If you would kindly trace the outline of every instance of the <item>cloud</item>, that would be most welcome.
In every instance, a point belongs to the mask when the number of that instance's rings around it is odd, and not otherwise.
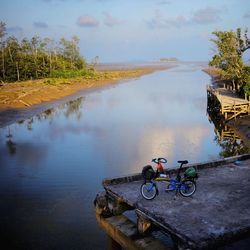
[[[155,15],[154,16],[151,20],[147,21],[148,27],[153,29],[156,28],[166,28],[175,27],[177,28],[189,25],[198,24],[204,25],[220,21],[221,19],[220,15],[222,10],[209,7],[206,8],[198,10],[188,17],[181,15],[173,17],[169,17],[163,16],[161,12],[159,10],[155,11]]]
[[[85,16],[80,16],[77,21],[77,25],[81,27],[95,27],[99,26],[99,21],[93,16],[87,15],[83,15]]]
[[[243,16],[243,18],[250,19],[250,11],[246,12]]]
[[[198,10],[195,12],[192,18],[192,22],[193,21],[198,24],[205,24],[217,22],[221,20],[220,13],[221,15],[221,10],[211,7],[206,7],[206,8]]]
[[[161,12],[157,10],[155,13],[155,15],[151,20],[147,21],[148,27],[153,29],[156,28],[161,28],[178,27],[183,26],[189,24],[189,20],[183,16],[179,16],[171,18],[167,18],[163,16],[162,16]]]
[[[48,27],[47,23],[38,21],[39,22],[33,22],[34,27],[39,28],[48,28]]]
[[[166,5],[172,3],[170,1],[162,0],[163,1],[159,1],[158,4],[161,5]]]
[[[74,2],[89,2],[87,1],[92,2],[99,2],[101,3],[111,1],[113,0],[93,0],[95,1],[91,0],[86,1],[88,0],[38,0],[45,3],[52,3],[50,4],[55,3],[59,3]]]
[[[40,0],[43,2],[49,3],[56,2],[67,2],[67,0]],[[81,0],[79,0],[79,1],[80,1]]]
[[[104,24],[107,26],[112,27],[118,25],[120,25],[123,21],[110,15],[109,13],[105,12],[103,13],[105,17],[104,20]]]
[[[16,33],[24,31],[22,30],[24,29],[19,26],[13,26],[8,28],[7,27],[7,32],[10,33]]]

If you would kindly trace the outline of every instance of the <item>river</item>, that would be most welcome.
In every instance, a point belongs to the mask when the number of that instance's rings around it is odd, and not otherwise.
[[[10,249],[105,249],[106,243],[106,236],[96,223],[93,201],[97,192],[102,189],[101,184],[103,178],[140,172],[143,166],[149,163],[152,158],[163,156],[169,160],[165,167],[177,166],[176,161],[186,159],[191,163],[201,162],[219,158],[225,150],[225,144],[219,143],[214,131],[214,124],[209,122],[207,114],[207,107],[206,84],[210,83],[210,77],[201,71],[203,66],[195,63],[180,64],[169,70],[156,72],[139,78],[107,86],[88,93],[83,92],[80,96],[26,119],[22,120],[0,129],[0,234],[1,239],[7,243]]]

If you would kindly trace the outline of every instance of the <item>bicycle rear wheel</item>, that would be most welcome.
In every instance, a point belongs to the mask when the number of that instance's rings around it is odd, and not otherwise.
[[[151,182],[146,182],[142,184],[140,188],[141,195],[146,199],[149,200],[151,200],[155,198],[157,194],[157,188],[155,184]]]
[[[188,197],[194,194],[196,190],[196,183],[192,180],[184,180],[184,182],[183,180],[179,190],[180,194],[185,197]]]

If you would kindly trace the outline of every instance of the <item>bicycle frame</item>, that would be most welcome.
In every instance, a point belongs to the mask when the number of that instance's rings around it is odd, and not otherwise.
[[[157,164],[157,170],[155,176],[154,174],[154,178],[149,180],[145,178],[144,182],[141,186],[140,191],[142,195],[145,199],[150,200],[154,199],[159,193],[157,182],[161,182],[163,181],[167,182],[167,185],[165,191],[176,191],[176,196],[178,191],[179,191],[182,196],[187,197],[191,196],[196,190],[196,184],[194,180],[190,179],[187,179],[184,175],[184,179],[181,175],[181,169],[183,165],[188,163],[188,161],[179,161],[177,162],[181,164],[179,168],[175,177],[173,178],[169,177],[165,175],[158,175],[163,172],[164,172],[161,163],[165,163],[167,160],[164,158],[160,158],[156,159],[151,160]]]
[[[151,191],[153,187],[154,186],[155,186],[157,190],[157,194],[159,193],[158,189],[156,181],[157,182],[164,181],[169,182],[169,191],[173,191],[175,190],[176,192],[180,190],[186,190],[186,186],[184,185],[183,184],[182,178],[180,174],[182,166],[186,163],[182,162],[177,172],[176,178],[164,177],[157,177],[153,180],[149,181],[153,184],[152,185],[148,190],[149,191]],[[159,165],[162,167],[161,163],[156,163]]]
[[[151,191],[155,185],[156,188],[158,192],[157,182],[164,181],[169,182],[169,191],[173,191],[175,190],[177,191],[181,189],[181,190],[185,190],[186,188],[183,184],[182,180],[172,179],[174,178],[163,177],[159,177],[155,178],[156,179],[150,181],[151,185],[150,187],[146,190]]]
[[[181,181],[178,181],[174,179],[171,179],[170,182],[169,187],[169,191],[172,191],[177,190],[175,191],[182,190],[186,190],[186,186],[183,185],[185,184]]]

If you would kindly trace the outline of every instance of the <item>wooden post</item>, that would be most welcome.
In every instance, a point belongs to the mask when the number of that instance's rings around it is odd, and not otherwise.
[[[137,216],[137,226],[139,233],[143,233],[142,234],[146,232],[151,226],[152,225],[151,221],[150,221],[140,214],[141,213],[136,212]]]
[[[98,193],[95,199],[94,204],[96,208],[96,212],[98,215],[102,215],[104,217],[109,217],[115,215],[120,215],[124,212],[128,210],[135,209],[124,202],[118,197],[114,197],[108,193],[104,192],[100,192],[102,193]]]
[[[174,249],[181,250],[191,250],[191,247],[185,242],[179,240],[178,238],[171,236],[172,239],[174,244]]]
[[[20,79],[20,75],[19,70],[18,62],[16,62],[16,66],[17,74],[17,81],[21,80]]]
[[[233,92],[235,92],[235,82],[233,78],[232,85],[233,83],[232,88]]]
[[[113,238],[107,235],[107,245],[108,245],[107,249],[110,250],[122,250],[122,248],[120,244],[116,242]]]
[[[235,104],[235,100],[233,105],[234,113],[234,120],[236,120],[236,113]]]
[[[96,213],[99,215],[103,215],[101,216],[107,217],[112,216],[112,211],[109,210],[108,204],[108,200],[106,194],[106,192],[101,192],[97,194],[95,199],[94,202]]]

